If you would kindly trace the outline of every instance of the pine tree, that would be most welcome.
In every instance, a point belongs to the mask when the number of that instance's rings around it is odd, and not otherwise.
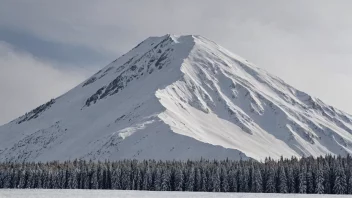
[[[201,185],[202,183],[202,177],[201,173],[200,168],[196,168],[195,173],[195,184],[194,191],[201,191],[202,187]]]
[[[330,167],[327,161],[326,163],[325,161],[323,169],[324,179],[324,194],[330,194],[332,193],[331,189],[332,185],[331,184],[330,171]]]
[[[13,175],[12,188],[18,188],[19,183],[19,179],[20,175],[19,174],[20,170],[15,170],[18,168],[14,168],[13,171]]]
[[[201,186],[200,191],[205,192],[206,192],[208,188],[207,185],[208,182],[207,177],[206,171],[203,167],[201,170]]]
[[[310,194],[314,193],[315,191],[314,186],[314,182],[312,170],[311,166],[309,165],[307,169],[306,179],[307,183],[307,193]]]
[[[261,173],[259,169],[253,169],[253,174],[252,181],[251,192],[260,193],[264,192],[263,191],[263,189],[262,178]]]
[[[134,189],[137,190],[141,190],[142,180],[142,176],[140,168],[139,167],[136,171],[135,177],[134,182],[135,180],[135,185]]]
[[[274,193],[276,192],[275,187],[275,171],[273,166],[271,165],[270,164],[267,172],[266,180],[265,191],[267,193]]]
[[[206,169],[207,181],[207,186],[206,184],[207,188],[208,193],[209,192],[213,192],[214,185],[213,184],[214,178],[212,170],[209,168]]]
[[[287,185],[287,180],[284,168],[282,165],[280,168],[279,166],[278,179],[278,187],[277,192],[280,193],[286,193],[288,192]]]
[[[216,167],[213,172],[213,186],[212,191],[215,192],[220,192],[220,171],[218,167]]]
[[[176,168],[175,174],[174,189],[176,191],[183,191],[183,185],[184,179],[183,172],[181,168],[177,169]]]
[[[162,175],[160,167],[158,167],[157,166],[156,171],[153,184],[154,184],[153,186],[153,190],[156,191],[161,191]]]
[[[98,189],[103,189],[105,188],[104,173],[103,168],[101,163],[99,161],[97,168],[97,179]]]
[[[325,191],[324,186],[324,175],[323,170],[319,165],[319,167],[316,174],[315,183],[316,183],[315,192],[317,194],[324,194]]]
[[[247,167],[240,167],[239,176],[239,183],[238,181],[239,188],[239,192],[249,192],[249,171]]]
[[[348,177],[349,179],[348,178],[347,190],[347,194],[352,194],[352,168],[350,167],[349,175]]]
[[[98,189],[98,182],[97,175],[97,171],[96,167],[93,167],[91,171],[90,172],[90,188],[88,189]]]
[[[187,174],[187,178],[185,186],[185,191],[194,191],[195,176],[195,172],[193,167],[189,167],[191,168],[188,168]]]
[[[223,166],[221,169],[220,178],[220,182],[221,192],[229,192],[229,187],[228,176],[226,168]]]
[[[2,172],[4,173],[0,173],[0,188],[9,188],[10,186],[10,174],[6,171]]]
[[[228,175],[229,187],[230,185],[229,190],[229,192],[237,192],[237,185],[238,187],[237,180],[237,171],[233,169],[231,169]]]
[[[113,167],[111,178],[111,183],[112,189],[116,189],[117,190],[121,189],[120,181],[121,175],[121,171],[119,167]]]
[[[335,180],[333,188],[333,193],[336,194],[345,194],[346,192],[347,184],[346,180],[346,176],[342,167],[340,166],[342,165],[338,165],[336,168],[335,173]]]
[[[294,177],[292,165],[290,165],[287,169],[287,179],[288,189],[288,193],[295,193],[295,179]]]
[[[122,168],[120,181],[121,183],[121,189],[124,190],[130,190],[131,188],[131,179],[130,181],[131,175],[131,168],[132,167],[125,165],[120,167]],[[149,181],[148,182],[150,188],[152,184],[150,181]],[[150,190],[149,188],[148,190]]]
[[[162,173],[161,187],[161,191],[168,191],[170,190],[170,186],[169,188],[170,184],[169,185],[170,181],[170,174],[167,169],[164,169]]]
[[[146,190],[147,191],[152,189],[150,188],[152,183],[152,173],[150,169],[149,165],[147,165],[146,169],[143,175],[143,176],[142,190]]]
[[[307,192],[307,188],[306,175],[306,171],[304,167],[302,167],[299,174],[298,179],[299,193],[302,194],[306,194]]]

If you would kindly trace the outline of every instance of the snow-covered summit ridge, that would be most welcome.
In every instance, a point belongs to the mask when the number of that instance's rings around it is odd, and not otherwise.
[[[0,127],[0,160],[23,160],[32,161],[63,160],[76,158],[99,159],[123,159],[127,158],[146,159],[193,159],[198,158],[221,159],[226,158],[235,159],[251,157],[260,160],[269,156],[274,158],[296,156],[335,154],[345,155],[352,152],[352,116],[326,104],[320,100],[294,88],[283,81],[204,37],[192,35],[178,36],[168,34],[161,37],[150,37],[122,56],[67,93],[41,106],[8,124]]]

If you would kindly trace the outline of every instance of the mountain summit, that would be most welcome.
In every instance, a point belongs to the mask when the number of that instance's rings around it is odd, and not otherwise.
[[[335,154],[345,155],[352,152],[352,116],[326,104],[320,100],[294,88],[278,78],[257,67],[213,42],[201,36],[180,36],[167,35],[160,37],[150,37],[79,85],[65,94],[44,104],[9,123],[0,127],[0,161],[36,161],[65,160],[78,158],[98,160],[141,159],[197,159],[201,158],[218,159],[241,159],[252,158],[261,160],[269,156],[273,158],[296,156]]]

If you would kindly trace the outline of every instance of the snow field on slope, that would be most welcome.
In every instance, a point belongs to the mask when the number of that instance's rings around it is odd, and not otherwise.
[[[273,158],[297,156],[318,156],[328,154],[345,155],[352,152],[352,116],[334,108],[313,97],[290,86],[280,79],[257,67],[206,38],[192,35],[182,36],[165,35],[161,37],[150,37],[79,85],[65,94],[55,99],[54,103],[27,114],[0,128],[0,161],[37,161],[66,160],[78,158],[97,160],[146,159],[181,160],[206,158],[211,159],[244,159],[248,157],[261,160],[269,156]]]
[[[232,83],[230,78],[218,79],[222,72],[211,71],[207,70],[209,68],[203,68],[202,63],[194,60],[206,60],[210,62],[210,65],[222,65],[221,60],[215,60],[210,55],[216,54],[216,45],[200,38],[195,40],[196,44],[193,48],[189,56],[182,64],[181,69],[184,77],[163,89],[156,92],[156,96],[159,98],[161,104],[165,107],[166,111],[158,115],[165,123],[169,125],[174,132],[183,135],[191,137],[202,142],[208,143],[212,145],[219,145],[225,148],[240,150],[250,157],[257,159],[265,159],[270,152],[270,157],[277,158],[281,156],[300,156],[295,152],[284,142],[277,139],[275,137],[260,129],[253,130],[252,134],[244,132],[240,127],[233,123],[232,119],[228,117],[228,113],[221,103],[217,102],[218,98],[223,98],[225,102],[224,106],[231,106],[233,109],[238,107],[232,104],[230,99],[220,91],[225,91],[221,88],[227,87],[227,83]],[[210,88],[208,82],[216,87],[216,91]],[[196,89],[190,91],[190,87]]]
[[[345,195],[329,195],[295,194],[264,194],[242,193],[219,193],[197,192],[162,192],[140,191],[128,191],[106,190],[46,190],[18,189],[14,190],[6,189],[0,189],[0,197],[3,198],[163,198],[167,197],[184,198],[219,198],[223,197],[240,198],[347,198],[351,196]]]

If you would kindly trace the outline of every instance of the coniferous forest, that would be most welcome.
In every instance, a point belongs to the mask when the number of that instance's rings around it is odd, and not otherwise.
[[[164,161],[147,160],[143,161],[129,160],[114,162],[97,162],[80,160],[61,162],[35,163],[16,163],[10,162],[0,163],[0,188],[30,188],[53,189],[109,189],[132,190],[165,191],[198,191],[221,192],[242,192],[265,193],[296,193],[319,194],[352,194],[352,160],[351,156],[343,157],[326,156],[317,158],[310,157],[298,159],[296,158],[275,160],[267,159],[263,162],[251,161],[232,161],[228,160],[220,161],[209,160],[189,161]]]

